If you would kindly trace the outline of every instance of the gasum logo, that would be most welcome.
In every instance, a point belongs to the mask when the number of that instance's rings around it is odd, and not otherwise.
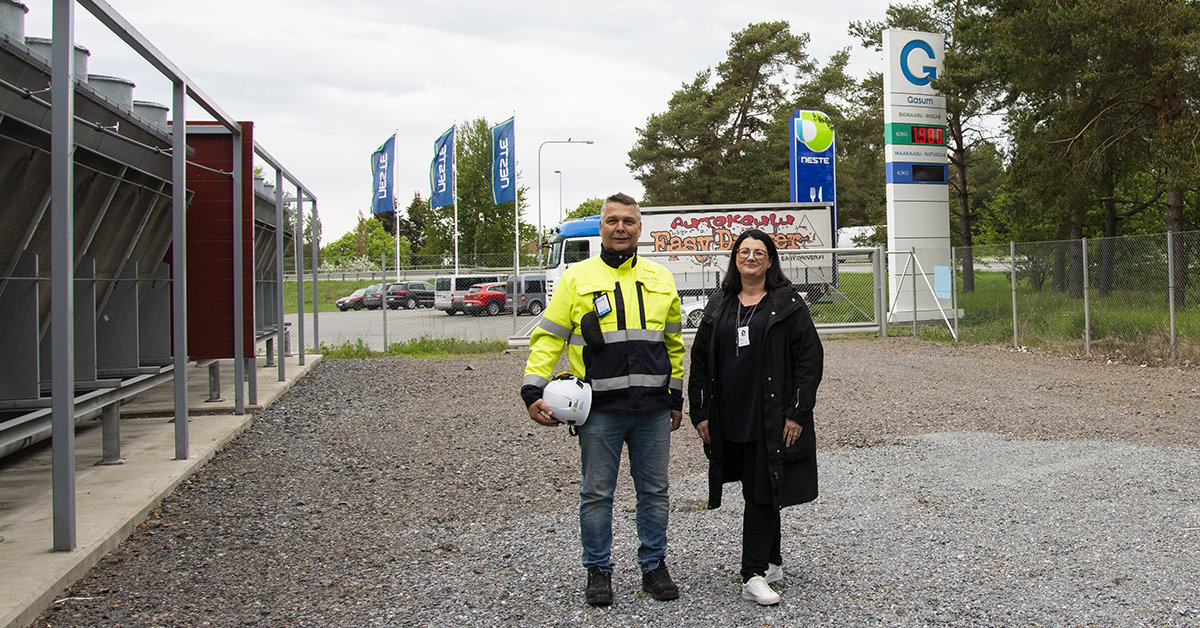
[[[936,67],[927,65],[921,68],[922,74],[918,76],[913,73],[910,63],[910,59],[917,50],[924,53],[930,61],[936,60],[932,46],[924,40],[915,39],[908,42],[902,49],[900,55],[900,68],[905,78],[914,85],[923,86],[929,85],[931,81],[937,78]]]
[[[795,125],[795,131],[796,139],[804,144],[809,150],[818,153],[828,150],[834,140],[834,133],[827,116],[821,112],[813,111],[802,111],[799,119]]]

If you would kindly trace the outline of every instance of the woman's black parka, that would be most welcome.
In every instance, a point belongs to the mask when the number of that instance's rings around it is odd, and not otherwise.
[[[823,369],[823,349],[806,304],[792,284],[769,290],[762,304],[770,306],[761,367],[763,422],[774,506],[778,509],[815,500],[818,494],[816,452],[813,411]],[[714,366],[716,352],[713,340],[718,318],[724,313],[727,299],[737,297],[718,290],[709,300],[693,343],[688,392],[691,422],[694,426],[707,419],[711,445],[705,445],[705,452],[709,459],[709,509],[720,507],[722,485],[737,478],[724,471],[721,420],[717,395],[721,392],[715,375],[721,370]],[[802,426],[801,437],[790,447],[783,447],[784,419],[791,419]]]

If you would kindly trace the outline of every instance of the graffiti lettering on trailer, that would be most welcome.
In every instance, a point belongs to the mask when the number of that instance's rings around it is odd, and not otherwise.
[[[801,232],[780,232],[779,227],[794,225],[795,219],[794,215],[780,216],[771,214],[757,217],[749,215],[733,215],[685,218],[677,216],[671,223],[671,229],[709,229],[708,233],[686,236],[681,236],[671,231],[654,231],[650,233],[654,252],[691,251],[728,251],[736,238],[733,230],[724,227],[734,225],[759,228],[770,234],[779,250],[796,250],[806,248],[817,240],[807,227],[801,226]],[[696,256],[695,263],[704,264],[711,258],[706,256]],[[672,256],[671,260],[679,259]]]
[[[731,214],[723,216],[692,217],[689,221],[681,216],[676,216],[671,225],[671,229],[684,228],[697,228],[702,223],[711,227],[721,227],[738,225],[761,228],[768,226],[774,227],[785,226],[793,224],[795,218],[792,214],[781,218],[773,213],[768,215],[764,215],[757,218],[751,215],[745,215]]]

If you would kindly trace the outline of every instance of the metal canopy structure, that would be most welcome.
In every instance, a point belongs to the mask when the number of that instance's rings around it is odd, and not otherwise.
[[[175,459],[189,458],[186,368],[190,337],[212,358],[233,357],[236,411],[244,412],[245,368],[254,369],[255,342],[265,339],[283,352],[282,253],[303,232],[303,202],[310,202],[315,216],[315,195],[252,140],[252,123],[237,122],[108,4],[100,0],[53,0],[53,25],[48,58],[23,38],[25,6],[16,0],[0,0],[0,187],[7,197],[0,210],[0,344],[7,352],[0,364],[0,456],[50,435],[53,455],[53,549],[75,549],[74,430],[77,422],[99,416],[116,432],[120,401],[169,379],[174,381]],[[75,5],[81,5],[172,83],[171,121],[152,119],[127,95],[112,92],[123,80],[76,72],[88,53],[74,43]],[[199,284],[220,284],[218,299],[230,309],[225,326],[189,330],[189,294],[204,295]],[[201,246],[191,253],[214,255],[222,263],[195,265],[195,281],[189,284],[189,223],[227,227],[222,250]],[[279,183],[275,195],[254,188],[253,178],[244,175],[255,153],[275,169]],[[286,179],[297,189],[295,224],[284,220],[282,181]],[[215,119],[215,123],[186,124],[185,107],[189,98]],[[224,136],[224,153],[202,140],[215,134]],[[119,436],[113,453],[105,443],[105,463],[119,456]],[[189,187],[189,172],[198,187]]]

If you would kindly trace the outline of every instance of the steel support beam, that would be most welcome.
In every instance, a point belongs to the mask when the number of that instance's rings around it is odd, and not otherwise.
[[[233,219],[232,228],[233,250],[233,330],[234,344],[233,348],[234,360],[234,412],[240,415],[245,413],[245,395],[246,359],[244,345],[244,258],[242,208],[243,202],[241,185],[242,179],[242,150],[240,133],[235,132],[231,135],[233,158]]]
[[[278,323],[277,328],[278,340],[275,344],[277,355],[278,382],[286,381],[285,364],[283,353],[282,335],[284,330],[283,267],[284,263],[284,218],[281,170],[276,169],[275,205],[276,226],[275,240],[276,248],[276,288],[275,301]]]
[[[312,200],[312,210],[310,224],[312,228],[311,239],[312,278],[313,324],[313,344],[314,350],[320,346],[318,326],[319,319],[318,296],[318,252],[320,244],[319,239],[317,200],[314,196]]]
[[[117,193],[129,169],[128,165],[121,168],[121,174],[115,177],[103,203],[83,241],[77,252],[76,263],[78,263],[87,252]]]
[[[92,15],[166,77],[175,85],[180,88],[220,123],[231,131],[240,133],[240,126],[197,86],[176,66],[116,11],[113,7],[103,0],[76,0]]]
[[[74,341],[74,252],[73,222],[74,156],[74,18],[75,0],[53,0],[52,31],[53,35],[52,54],[54,71],[51,78],[52,109],[51,116],[51,290],[52,432],[53,550],[70,551],[76,548],[75,451],[74,416],[75,412]]]
[[[296,213],[294,240],[297,279],[298,345],[298,365],[305,366],[304,335],[304,295],[303,284],[304,280],[303,267],[302,235],[303,229],[303,213],[304,191],[302,187],[297,184]],[[277,185],[277,194],[282,194],[282,187]],[[386,302],[383,309],[386,318]],[[314,313],[316,309],[316,304],[314,300]]]
[[[179,79],[173,82],[172,171],[172,329],[173,369],[176,376],[173,380],[175,432],[175,460],[186,460],[189,456],[188,412],[186,372],[187,354],[187,289],[186,168],[186,123],[184,115],[186,100],[185,83]]]
[[[102,414],[102,460],[96,465],[122,465],[126,461],[121,457],[120,436],[120,408],[121,402],[117,401],[104,407]]]
[[[248,402],[252,405],[257,405],[257,382],[256,357],[245,358],[246,380],[248,392]]]

